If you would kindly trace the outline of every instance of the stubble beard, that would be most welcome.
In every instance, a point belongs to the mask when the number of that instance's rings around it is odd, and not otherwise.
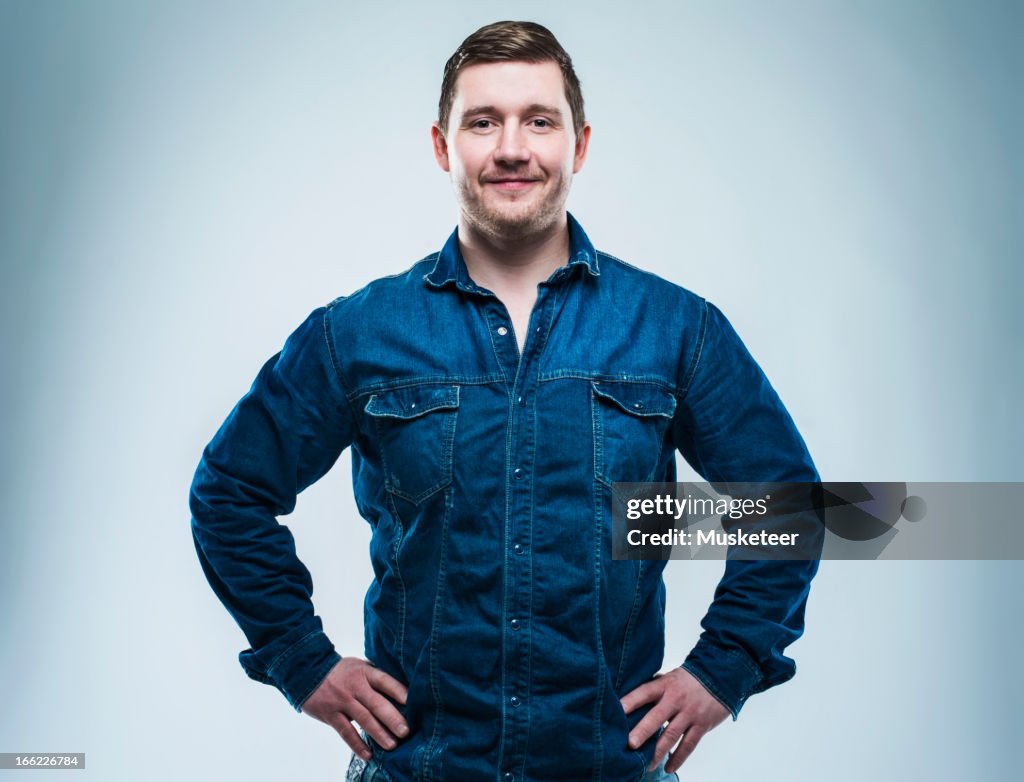
[[[568,195],[569,185],[563,172],[559,172],[553,189],[542,195],[539,202],[533,203],[533,195],[529,202],[510,199],[496,206],[488,202],[482,191],[486,186],[481,183],[476,190],[469,182],[461,182],[458,187],[461,210],[474,228],[491,239],[504,242],[536,236],[560,221]],[[549,181],[540,182],[541,186],[553,184]]]

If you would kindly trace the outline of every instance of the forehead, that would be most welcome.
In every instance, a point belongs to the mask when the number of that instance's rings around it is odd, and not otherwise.
[[[469,108],[481,105],[489,105],[513,108],[517,105],[541,104],[558,106],[568,109],[568,103],[564,93],[564,81],[558,64],[552,61],[538,63],[512,62],[480,63],[468,66],[460,72],[456,80],[452,109],[455,116]]]

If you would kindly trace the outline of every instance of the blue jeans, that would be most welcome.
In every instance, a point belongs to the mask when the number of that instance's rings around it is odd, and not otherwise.
[[[372,758],[368,763],[354,755],[346,775],[346,782],[391,782],[390,777]],[[640,782],[678,782],[678,776],[674,773],[669,773],[664,770],[665,761],[658,768],[645,774]]]

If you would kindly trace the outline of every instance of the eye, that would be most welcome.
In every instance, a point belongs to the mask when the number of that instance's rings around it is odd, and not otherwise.
[[[534,127],[542,129],[547,129],[552,127],[552,123],[548,119],[544,118],[536,118],[531,121],[531,123]]]
[[[492,122],[487,119],[478,119],[471,122],[470,127],[474,129],[479,129],[484,130],[488,129],[492,126]]]

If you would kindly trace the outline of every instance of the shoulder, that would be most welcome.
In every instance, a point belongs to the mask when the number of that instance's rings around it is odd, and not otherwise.
[[[622,300],[633,299],[652,307],[663,308],[692,317],[704,313],[709,304],[703,297],[683,286],[650,271],[646,270],[604,251],[596,251],[601,283],[611,296]]]
[[[423,277],[434,267],[439,253],[434,253],[418,261],[405,271],[381,277],[371,281],[352,293],[339,296],[325,306],[329,318],[345,317],[352,314],[376,310],[383,306],[394,305],[410,306],[417,296],[423,293],[427,286]]]
[[[387,332],[398,326],[413,328],[426,322],[436,304],[435,290],[424,278],[435,266],[439,254],[435,253],[425,257],[402,272],[374,279],[352,293],[337,297],[326,306],[326,328],[339,340],[364,340],[367,336]]]

